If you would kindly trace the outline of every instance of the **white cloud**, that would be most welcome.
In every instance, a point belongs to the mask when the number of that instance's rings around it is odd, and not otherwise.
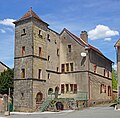
[[[2,29],[0,29],[1,34],[2,33],[6,33],[6,31]]]
[[[113,39],[111,38],[105,38],[104,41],[111,41]]]
[[[16,20],[12,19],[6,18],[8,19],[0,20],[0,24],[8,26],[10,26],[14,27],[13,21],[14,22]]]
[[[101,38],[107,38],[113,36],[119,35],[119,32],[117,31],[112,30],[107,26],[101,25],[97,25],[95,29],[89,31],[88,34],[89,38],[92,40],[98,39]],[[109,40],[110,40],[110,39],[109,38]]]

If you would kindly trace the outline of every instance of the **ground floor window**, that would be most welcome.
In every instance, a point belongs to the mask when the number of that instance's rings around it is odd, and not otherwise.
[[[41,102],[43,98],[43,95],[40,91],[38,94],[37,92],[36,99],[36,103],[40,103]]]

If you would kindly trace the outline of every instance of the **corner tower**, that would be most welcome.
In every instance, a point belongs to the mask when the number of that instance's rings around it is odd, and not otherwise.
[[[18,20],[14,22],[15,26],[15,48],[14,67],[14,105],[15,111],[35,111],[35,109],[39,108],[40,104],[43,102],[46,97],[45,87],[46,85],[46,72],[47,60],[46,58],[47,54],[47,50],[46,33],[48,28],[48,24],[41,20],[42,19],[38,17],[35,12],[31,11],[33,10],[31,8],[23,17]]]

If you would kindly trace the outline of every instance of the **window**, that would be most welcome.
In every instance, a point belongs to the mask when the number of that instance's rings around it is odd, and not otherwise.
[[[42,31],[40,29],[38,34],[42,39]]]
[[[64,93],[64,84],[61,84],[61,93],[65,94]]]
[[[66,84],[66,94],[69,90],[69,84]]]
[[[77,91],[77,84],[74,84],[74,92],[76,95]]]
[[[70,63],[70,71],[73,71],[73,63]]]
[[[105,77],[106,70],[104,68],[104,75]]]
[[[70,84],[70,91],[73,91],[73,84]]]
[[[112,87],[108,86],[108,96],[111,96],[111,88]]]
[[[107,71],[107,77],[109,77],[109,71]]]
[[[25,46],[23,46],[22,49],[22,56],[26,55],[25,54]]]
[[[71,52],[71,45],[68,45],[68,52]]]
[[[62,73],[65,72],[65,65],[63,63],[61,66],[61,71]]]
[[[40,91],[38,94],[37,92],[36,99],[36,103],[40,103],[42,101],[43,95]]]
[[[48,93],[48,95],[51,95],[53,93],[53,89],[51,88],[49,88]]]
[[[59,49],[57,49],[57,56],[59,56]]]
[[[48,72],[48,79],[50,79],[50,74]]]
[[[48,33],[47,38],[47,39],[50,43],[50,35]]]
[[[105,91],[105,86],[106,85],[102,84],[100,86],[100,93],[104,93]]]
[[[69,70],[69,63],[67,63],[66,66],[66,72],[70,71]]]
[[[97,67],[95,63],[94,65],[94,73],[96,73],[96,72]]]
[[[25,34],[25,29],[23,29],[23,34]]]
[[[39,56],[41,56],[41,47],[39,47]]]
[[[25,69],[20,70],[22,71],[22,79],[26,78],[25,77]]]
[[[50,61],[50,56],[48,54],[48,61]]]
[[[38,79],[41,79],[41,69],[39,69],[38,72]]]
[[[104,85],[104,93],[106,93],[106,85]]]
[[[25,29],[22,29],[22,33],[21,36],[26,35]]]
[[[57,73],[59,71],[59,67],[57,67]]]

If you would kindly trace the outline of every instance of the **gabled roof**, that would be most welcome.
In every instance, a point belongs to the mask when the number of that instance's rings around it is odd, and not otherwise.
[[[119,47],[120,45],[120,39],[119,39],[114,46],[117,47]]]
[[[24,19],[32,18],[32,17],[38,20],[43,22],[48,25],[46,22],[42,21],[42,20],[32,9],[31,7],[30,10],[22,17],[17,21],[13,22],[15,23],[19,21],[26,20]]]
[[[59,34],[61,34],[65,31],[76,41],[83,46],[84,46],[89,49],[91,49],[95,51],[101,55],[105,58],[112,62],[113,64],[113,62],[103,55],[101,51],[95,47],[89,44],[82,39],[77,37],[77,36],[72,33],[65,28],[64,28],[62,32]]]

